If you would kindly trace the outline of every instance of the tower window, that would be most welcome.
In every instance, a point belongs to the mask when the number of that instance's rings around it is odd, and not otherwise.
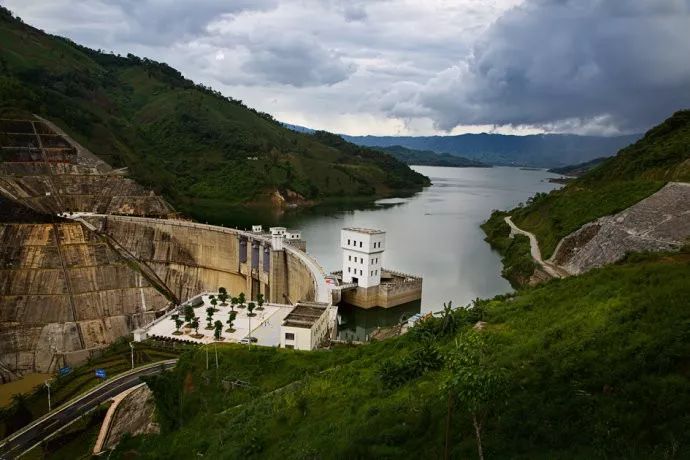
[[[362,243],[360,240],[359,245],[360,249],[362,247]]]
[[[348,273],[352,272],[351,271],[351,267],[348,267]]]
[[[351,255],[348,255],[348,261],[351,261]]]
[[[361,269],[360,268],[359,272],[361,276],[362,274],[363,273]]]

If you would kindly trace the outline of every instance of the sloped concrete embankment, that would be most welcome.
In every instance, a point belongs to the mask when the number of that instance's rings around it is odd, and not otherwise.
[[[617,262],[630,252],[661,251],[678,250],[690,237],[690,183],[671,182],[651,196],[615,215],[603,217],[585,225],[561,240],[550,261],[565,269],[572,274],[580,274],[597,267]]]

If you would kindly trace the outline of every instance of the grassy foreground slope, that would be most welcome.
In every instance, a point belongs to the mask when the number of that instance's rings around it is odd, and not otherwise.
[[[126,440],[111,458],[171,458],[203,456],[213,458],[443,458],[447,432],[450,458],[477,458],[471,417],[459,391],[446,389],[445,382],[458,371],[447,370],[458,345],[481,343],[482,365],[471,368],[472,372],[502,375],[503,391],[490,392],[481,405],[483,444],[487,458],[561,459],[586,458],[684,458],[690,455],[690,394],[688,358],[690,351],[689,283],[690,255],[687,251],[670,255],[638,255],[621,264],[522,290],[516,294],[479,302],[470,310],[459,309],[443,319],[432,319],[402,337],[365,346],[307,353],[263,348],[251,350],[233,345],[218,347],[220,368],[207,370],[204,350],[185,354],[175,372],[152,380],[163,434]],[[238,379],[251,383],[250,388],[233,388],[231,382]],[[471,328],[478,319],[487,323],[479,333]]]
[[[85,48],[63,38],[49,35],[21,22],[0,6],[0,115],[26,115],[36,113],[55,122],[73,137],[114,167],[127,166],[132,177],[142,184],[162,193],[181,211],[194,211],[199,204],[210,210],[234,203],[265,200],[271,191],[295,192],[308,200],[318,201],[331,198],[368,197],[382,196],[401,191],[417,191],[430,181],[388,155],[356,146],[344,148],[321,142],[317,137],[290,131],[267,115],[248,108],[240,102],[186,79],[176,70],[164,64],[130,55],[122,57]]]
[[[546,194],[537,194],[524,207],[511,211],[515,223],[523,229],[533,232],[537,236],[544,259],[551,256],[559,240],[583,225],[602,216],[616,213],[634,204],[657,191],[668,181],[690,181],[690,111],[684,110],[676,113],[664,122],[647,132],[641,140],[623,149],[614,157],[610,158],[559,190]]]

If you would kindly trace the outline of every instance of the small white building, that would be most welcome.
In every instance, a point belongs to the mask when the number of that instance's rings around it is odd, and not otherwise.
[[[263,232],[263,228],[262,225],[252,225],[252,233],[261,233]]]
[[[288,232],[287,230],[286,238],[289,240],[300,240],[301,238],[301,232],[296,230],[289,230]]]
[[[293,309],[285,318],[281,327],[281,331],[280,344],[281,348],[304,350],[312,350],[316,348],[327,338],[329,331],[329,320],[334,319],[334,315],[330,314],[330,309],[335,308],[321,303],[298,303]]]
[[[380,285],[381,275],[385,245],[385,232],[380,230],[349,227],[341,230],[341,247],[343,251],[342,279],[344,283],[357,283],[359,287],[367,288]]]
[[[270,227],[270,233],[273,235],[285,235],[287,231],[288,230],[284,227]]]

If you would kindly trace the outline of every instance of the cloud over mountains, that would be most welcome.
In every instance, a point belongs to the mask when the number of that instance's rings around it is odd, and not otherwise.
[[[124,54],[130,52],[169,63],[189,77],[293,123],[349,133],[408,134],[486,130],[612,133],[642,131],[676,110],[690,105],[690,0],[430,0],[423,2],[408,0],[347,1],[343,0],[200,0],[187,2],[168,0],[5,0],[4,4],[28,22],[87,45]]]

